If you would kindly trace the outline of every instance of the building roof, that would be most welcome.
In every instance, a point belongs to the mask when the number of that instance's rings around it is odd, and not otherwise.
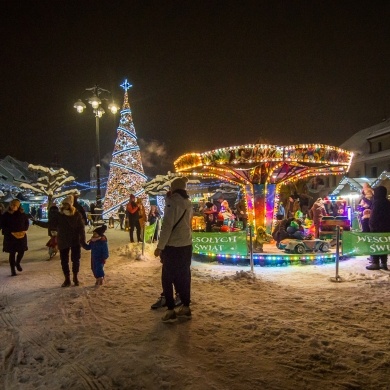
[[[375,137],[385,134],[390,133],[390,118],[380,123],[365,129],[358,131],[342,144],[341,143],[340,148],[353,152],[356,157],[370,153],[368,140]]]
[[[364,183],[368,183],[372,186],[374,182],[377,179],[363,178],[351,178],[344,176],[339,183],[336,188],[332,191],[331,196],[340,195],[341,192],[345,192],[346,186],[349,186],[349,192],[361,193],[363,186]]]
[[[35,173],[28,170],[28,162],[22,162],[10,156],[6,156],[6,157],[0,160],[0,189],[4,191],[5,190],[9,190],[19,186],[22,183],[30,183],[35,182],[37,178]]]

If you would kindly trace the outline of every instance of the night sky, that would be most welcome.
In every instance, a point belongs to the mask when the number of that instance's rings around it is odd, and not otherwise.
[[[71,171],[81,180],[87,180],[95,153],[95,120],[91,108],[81,116],[73,108],[74,102],[81,97],[84,90],[96,84],[112,92],[117,103],[123,103],[123,91],[119,86],[126,77],[133,86],[129,93],[134,123],[143,156],[145,173],[151,176],[173,170],[173,160],[187,152],[203,152],[220,147],[259,142],[284,145],[288,144],[318,142],[338,146],[357,131],[380,122],[390,115],[390,1],[318,1],[314,0],[228,1],[130,1],[39,1],[1,1],[0,23],[1,39],[1,91],[0,116],[1,126],[0,159],[8,155],[30,163],[48,165],[57,158],[61,166]],[[112,154],[119,118],[107,113],[102,119],[100,129],[101,156]]]

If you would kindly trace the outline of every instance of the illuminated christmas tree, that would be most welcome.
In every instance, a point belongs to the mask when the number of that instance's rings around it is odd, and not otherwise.
[[[117,131],[117,136],[111,161],[109,175],[103,208],[104,209],[103,216],[108,217],[116,215],[121,203],[125,206],[128,203],[130,194],[134,194],[136,198],[141,198],[147,215],[150,209],[149,199],[143,187],[147,180],[147,176],[144,173],[143,167],[141,159],[140,149],[137,143],[137,138],[133,121],[127,91],[131,86],[126,79],[121,86],[125,91],[123,105],[120,114],[121,115]]]

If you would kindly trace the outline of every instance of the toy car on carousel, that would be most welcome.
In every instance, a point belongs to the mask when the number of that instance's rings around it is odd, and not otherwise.
[[[330,242],[324,240],[318,239],[306,240],[290,239],[282,240],[279,247],[289,253],[303,254],[307,252],[330,252]]]

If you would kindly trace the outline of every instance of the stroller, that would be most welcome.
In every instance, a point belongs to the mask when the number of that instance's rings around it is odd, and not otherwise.
[[[57,253],[58,249],[57,242],[57,231],[50,231],[51,235],[49,240],[46,244],[46,245],[48,248],[49,256],[49,260],[53,258]]]

